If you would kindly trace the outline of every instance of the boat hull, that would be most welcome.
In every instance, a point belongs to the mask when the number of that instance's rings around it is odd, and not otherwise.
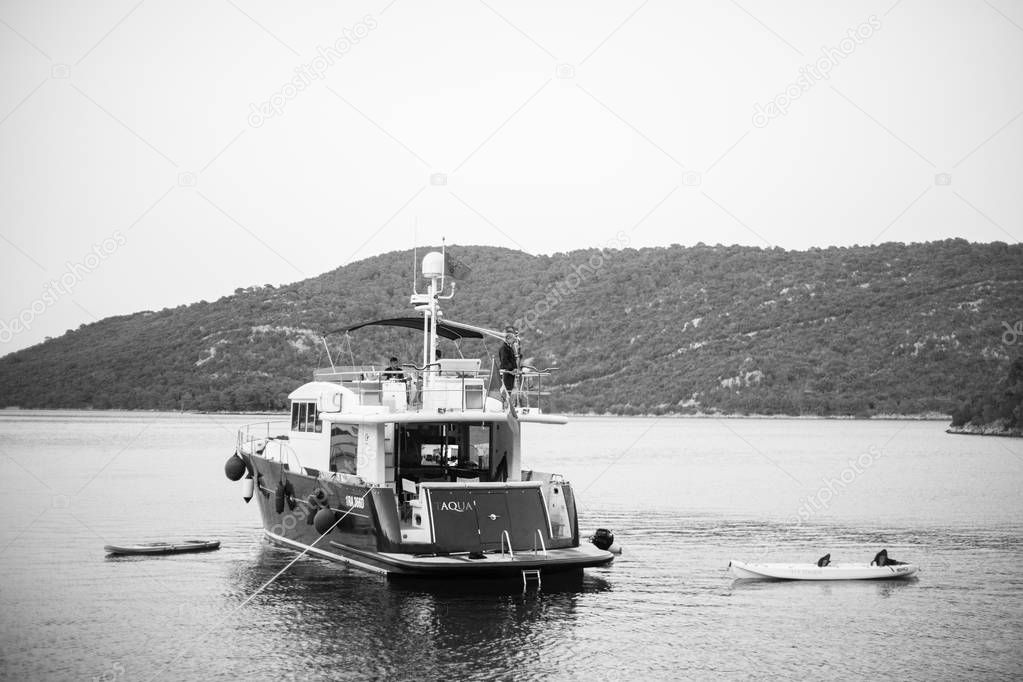
[[[548,550],[546,554],[541,552],[487,553],[480,558],[473,558],[467,553],[422,556],[411,554],[359,550],[335,541],[328,542],[325,548],[322,541],[309,546],[266,530],[266,538],[275,545],[308,553],[314,556],[392,577],[437,578],[512,578],[519,580],[523,571],[539,570],[542,575],[581,571],[585,568],[605,565],[612,562],[613,555],[588,545],[568,549]]]
[[[845,580],[879,580],[908,578],[916,574],[919,570],[916,565],[906,564],[880,567],[863,564],[833,564],[823,567],[811,564],[751,563],[747,563],[733,560],[729,564],[729,568],[735,577],[741,579],[830,581]]]
[[[280,464],[246,453],[244,457],[259,481],[254,496],[260,510],[265,536],[272,544],[384,575],[430,578],[507,577],[522,580],[522,571],[539,571],[541,575],[571,572],[612,563],[614,555],[591,544],[579,542],[572,501],[572,527],[559,536],[552,536],[547,522],[537,520],[543,512],[539,488],[493,486],[479,489],[464,487],[436,491],[435,507],[445,505],[459,509],[443,519],[433,518],[434,540],[430,543],[404,541],[392,489],[346,483],[282,469]],[[504,543],[501,534],[487,533],[480,523],[501,523],[501,514],[490,513],[494,503],[505,504],[508,515],[518,519],[532,511],[533,526],[512,525]],[[318,489],[323,491],[339,521],[323,534],[316,528],[315,516],[322,508],[307,501]],[[282,508],[277,493],[282,481],[290,483],[293,493]],[[563,496],[571,500],[570,485],[559,484]],[[478,512],[476,521],[470,523],[471,507]],[[459,495],[457,504],[449,500]]]

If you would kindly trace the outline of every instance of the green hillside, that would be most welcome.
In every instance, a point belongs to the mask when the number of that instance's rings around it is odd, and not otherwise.
[[[1023,436],[1023,356],[1017,356],[1009,370],[1008,375],[989,392],[975,396],[965,401],[952,413],[951,432],[967,434],[983,434]]]
[[[498,328],[516,321],[522,330],[525,352],[538,366],[559,365],[554,400],[561,411],[623,414],[704,412],[843,415],[947,413],[996,389],[1023,345],[1004,342],[1005,325],[1023,318],[1023,246],[952,241],[793,251],[739,246],[708,246],[576,251],[541,257],[494,247],[454,247],[450,251],[474,271],[445,309],[448,318]],[[0,359],[0,406],[214,410],[283,409],[287,393],[327,362],[319,332],[378,317],[410,314],[412,252],[402,251],[373,257],[285,287],[251,287],[219,300],[106,319]],[[378,363],[392,352],[413,360],[420,337],[409,330],[358,331],[348,344],[342,334],[327,337],[338,364]],[[465,342],[465,355],[486,355],[479,342]],[[448,344],[445,356],[458,352]]]

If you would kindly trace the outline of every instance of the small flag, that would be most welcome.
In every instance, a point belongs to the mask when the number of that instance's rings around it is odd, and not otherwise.
[[[471,274],[471,268],[470,268],[450,254],[446,254],[445,262],[447,275],[457,280],[467,280]]]

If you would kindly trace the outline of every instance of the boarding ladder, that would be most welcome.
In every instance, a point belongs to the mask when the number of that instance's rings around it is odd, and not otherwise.
[[[542,587],[541,569],[522,569],[521,574],[523,585],[523,592],[527,592],[531,582],[535,582],[538,592]],[[513,561],[515,557],[509,533],[506,529],[501,536],[501,553],[503,558],[505,555],[505,548],[507,542],[507,554]],[[538,550],[542,552],[545,557],[548,555],[541,531],[537,529],[533,539],[533,555],[536,555]]]

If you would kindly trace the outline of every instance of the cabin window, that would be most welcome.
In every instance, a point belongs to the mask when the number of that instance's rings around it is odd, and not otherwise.
[[[490,464],[491,430],[490,424],[444,423],[396,425],[395,443],[400,477],[418,481],[429,480],[456,480],[477,478],[487,481]]]
[[[322,432],[322,422],[315,401],[297,401],[292,403],[292,431],[311,432],[319,433]]]
[[[332,424],[330,432],[330,460],[329,465],[330,471],[352,474],[357,474],[358,426],[352,425]]]
[[[489,470],[490,454],[491,443],[490,440],[491,431],[488,425],[473,425],[469,427],[469,445],[468,460],[470,464],[474,465],[481,470]]]

